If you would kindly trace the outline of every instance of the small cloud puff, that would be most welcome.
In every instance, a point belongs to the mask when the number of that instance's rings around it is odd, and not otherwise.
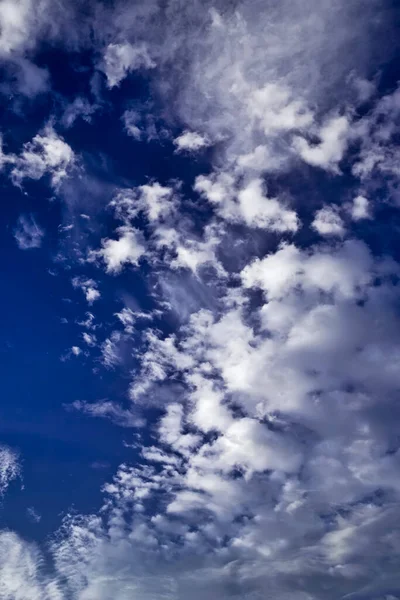
[[[330,207],[324,207],[316,212],[311,227],[323,236],[343,236],[345,232],[344,224],[342,219],[338,213],[337,208],[329,206]]]
[[[127,226],[123,226],[117,229],[119,236],[117,240],[105,238],[102,242],[102,248],[96,251],[92,251],[89,256],[89,261],[96,260],[97,257],[101,257],[105,261],[107,273],[118,274],[122,270],[125,265],[129,264],[137,266],[141,257],[145,254],[145,249],[143,235],[139,230]]]
[[[354,221],[357,221],[365,219],[370,219],[371,217],[369,209],[369,203],[368,199],[360,195],[353,199],[353,204],[350,210],[351,216]]]
[[[21,185],[22,181],[27,178],[39,180],[46,174],[50,175],[52,185],[55,189],[67,175],[69,171],[75,162],[75,156],[73,150],[55,131],[50,125],[44,129],[42,133],[37,134],[31,141],[24,144],[23,149],[20,155],[16,157],[12,157],[12,161],[14,165],[11,172],[12,179],[15,185]]]
[[[178,152],[183,151],[195,152],[210,145],[210,141],[207,136],[204,136],[198,133],[189,131],[184,131],[181,135],[174,139],[174,143],[176,146]]]

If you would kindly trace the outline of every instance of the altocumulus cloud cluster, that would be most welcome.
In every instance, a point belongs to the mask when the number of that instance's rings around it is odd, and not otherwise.
[[[3,188],[16,199],[18,213],[4,225],[22,259],[42,261],[49,278],[69,285],[54,284],[48,294],[78,308],[74,316],[58,315],[73,336],[59,356],[66,380],[85,370],[94,381],[120,381],[124,393],[115,395],[109,385],[97,398],[71,396],[61,407],[69,422],[87,419],[95,425],[106,421],[121,433],[126,458],[97,488],[101,499],[95,510],[81,511],[67,503],[53,533],[42,537],[16,530],[3,519],[0,534],[0,598],[10,600],[265,600],[394,600],[400,597],[400,313],[400,256],[398,244],[400,97],[396,22],[399,10],[391,0],[281,0],[166,0],[95,2],[40,0],[2,0],[0,5],[1,117],[0,167]],[[0,493],[5,499],[23,470],[24,456],[6,445],[0,447]],[[82,491],[79,484],[74,491],[78,508]]]

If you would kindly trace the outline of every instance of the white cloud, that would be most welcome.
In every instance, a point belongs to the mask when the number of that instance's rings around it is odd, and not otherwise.
[[[173,196],[174,190],[169,187],[162,186],[157,182],[147,185],[143,185],[138,188],[140,195],[139,204],[146,214],[150,222],[156,221],[166,217],[172,214],[176,206]]]
[[[320,167],[334,172],[338,172],[338,165],[342,159],[348,144],[350,129],[350,123],[346,116],[335,117],[326,122],[321,128],[318,133],[319,143],[315,145],[311,145],[307,140],[301,137],[295,137],[293,141],[293,147],[305,162],[313,166]]]
[[[13,233],[19,248],[23,250],[38,248],[42,245],[43,238],[45,234],[44,230],[39,226],[32,215],[21,215],[18,220],[17,226]]]
[[[200,134],[196,132],[188,131],[184,131],[181,135],[174,139],[174,143],[177,147],[177,151],[184,151],[195,152],[210,145],[210,142],[207,137]]]
[[[95,301],[99,299],[101,295],[98,289],[98,285],[93,279],[82,277],[74,277],[72,280],[72,284],[74,288],[81,289],[84,294],[87,301],[89,305],[92,305]]]
[[[313,252],[298,249],[293,245],[284,245],[275,253],[271,253],[261,260],[257,259],[243,269],[241,275],[245,287],[261,287],[269,300],[281,299],[293,288],[299,285],[306,291],[312,288],[316,288],[327,293],[333,293],[339,297],[354,298],[359,288],[370,284],[373,276],[371,270],[373,265],[372,258],[366,246],[361,241],[350,240],[332,250],[323,247]]]
[[[248,102],[248,112],[251,117],[259,120],[260,125],[266,136],[280,132],[301,130],[312,124],[314,117],[302,100],[292,98],[291,91],[281,85],[274,83],[270,83],[262,87],[251,92]]]
[[[155,67],[155,63],[151,58],[148,51],[147,46],[143,43],[135,45],[126,42],[124,43],[115,44],[113,43],[108,45],[105,51],[102,68],[107,78],[108,86],[111,88],[119,85],[122,80],[132,71],[143,69],[150,69]]]
[[[102,360],[103,364],[108,368],[113,368],[121,362],[121,356],[119,350],[119,343],[121,340],[121,336],[120,332],[115,331],[103,342],[101,346]]]
[[[371,219],[370,210],[370,204],[367,198],[363,196],[359,195],[354,198],[352,208],[351,206],[350,212],[351,216],[354,221],[357,221],[365,219]]]
[[[275,198],[268,198],[263,192],[263,185],[261,179],[255,179],[239,192],[238,197],[238,203],[240,212],[245,222],[248,226],[268,229],[280,232],[288,231],[295,232],[299,226],[299,221],[295,211],[287,209]]]
[[[344,223],[338,212],[337,207],[331,206],[325,206],[316,212],[311,226],[322,236],[338,236],[342,237],[345,233]]]
[[[4,495],[8,488],[10,483],[17,478],[21,476],[21,471],[18,453],[13,450],[7,446],[1,444],[0,449],[0,495]]]
[[[141,257],[145,254],[146,250],[144,245],[143,234],[137,229],[127,226],[122,226],[115,231],[120,235],[117,240],[105,238],[102,242],[102,248],[97,251],[92,251],[88,259],[92,260],[101,257],[104,261],[106,265],[106,272],[113,274],[118,274],[126,264],[137,266]]]
[[[35,544],[27,542],[12,532],[2,531],[0,535],[0,597],[5,599],[22,600],[63,600],[63,594],[56,580],[47,577],[42,573],[43,557]]]
[[[93,347],[96,346],[97,340],[95,335],[94,334],[90,334],[86,332],[82,332],[82,337],[84,341],[89,347]]]
[[[178,187],[154,183],[125,190],[112,201],[116,217],[123,225],[88,256],[90,261],[102,260],[108,273],[119,273],[125,265],[137,265],[146,251],[158,285],[167,291],[177,317],[168,321],[174,333],[135,329],[135,365],[129,401],[160,410],[127,462],[121,465],[112,481],[104,486],[105,499],[99,515],[68,517],[48,548],[51,559],[12,533],[0,534],[0,597],[16,599],[74,600],[183,599],[261,598],[267,593],[278,600],[325,600],[390,597],[400,587],[396,557],[400,547],[398,417],[399,360],[398,267],[388,259],[377,259],[362,241],[343,241],[344,222],[331,206],[317,212],[314,227],[322,234],[340,238],[311,248],[287,243],[275,248],[268,232],[295,234],[300,225],[296,211],[288,206],[285,194],[268,195],[260,174],[287,169],[298,154],[308,163],[336,174],[351,138],[362,143],[357,176],[368,178],[375,169],[395,169],[394,147],[388,153],[384,135],[393,141],[394,129],[377,127],[396,107],[396,96],[390,97],[364,121],[365,139],[347,117],[330,118],[352,102],[352,90],[343,92],[344,73],[363,64],[364,48],[359,39],[369,38],[370,4],[336,2],[309,3],[283,0],[277,3],[242,2],[208,14],[208,4],[167,2],[161,15],[155,2],[97,11],[108,26],[98,29],[100,39],[136,41],[108,44],[102,64],[110,87],[117,86],[131,70],[154,66],[141,36],[160,66],[169,65],[159,84],[172,119],[204,139],[220,141],[219,168],[197,178],[195,188],[210,204],[205,208],[197,197],[189,206],[180,199]],[[123,325],[96,341],[92,314],[82,324],[85,345],[98,344],[104,366],[123,366],[125,346],[131,357],[136,311],[127,307],[115,315]],[[94,403],[76,402],[73,408],[127,427],[139,426],[135,407],[107,400]],[[59,168],[45,157],[44,144],[31,142],[19,156],[2,158],[15,172],[34,173],[34,179]],[[9,29],[10,48],[24,46],[20,32],[31,17],[22,11],[24,17]],[[99,295],[96,284],[85,277],[76,282],[90,303]],[[138,140],[143,134],[145,121],[132,116],[125,127]],[[365,203],[354,202],[352,219],[364,218]],[[193,210],[202,217],[201,229],[187,214]],[[134,227],[143,219],[146,223],[146,238]],[[235,266],[223,270],[220,258]],[[285,185],[285,176],[278,178],[277,189]]]
[[[14,165],[11,171],[13,182],[17,185],[21,185],[24,178],[29,178],[38,180],[48,173],[51,179],[52,186],[56,188],[67,175],[69,171],[75,162],[75,157],[73,152],[69,145],[57,134],[51,126],[47,126],[43,131],[35,136],[32,141],[25,144],[22,151],[19,156],[14,159]]]
[[[164,221],[173,215],[177,206],[177,199],[175,195],[173,187],[162,186],[157,182],[153,182],[130,189],[119,191],[109,205],[114,209],[116,217],[129,224],[140,213],[144,214],[151,224],[155,224],[159,221]]]
[[[295,232],[299,227],[299,220],[295,211],[286,207],[284,203],[276,198],[268,198],[264,190],[263,182],[260,178],[252,179],[241,189],[235,189],[235,181],[230,175],[221,173],[208,176],[200,176],[196,178],[194,189],[206,197],[209,202],[214,205],[218,214],[229,222],[242,222],[249,227],[264,229],[280,232],[288,231]]]

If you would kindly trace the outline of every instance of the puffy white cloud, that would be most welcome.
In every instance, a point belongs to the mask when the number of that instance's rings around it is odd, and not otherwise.
[[[106,270],[108,273],[115,274],[119,273],[126,264],[137,266],[141,257],[145,254],[146,250],[144,245],[143,234],[137,229],[127,226],[121,226],[116,231],[119,236],[118,240],[106,238],[102,242],[102,248],[96,251],[92,251],[88,260],[96,260],[99,256],[103,259],[106,265]]]
[[[268,198],[264,195],[262,182],[259,178],[252,181],[243,189],[238,193],[238,203],[240,212],[248,226],[268,229],[279,232],[288,231],[296,232],[298,228],[299,222],[295,211],[287,209],[276,198]]]
[[[311,165],[338,172],[338,165],[342,159],[348,143],[350,128],[350,123],[346,116],[335,117],[326,122],[321,128],[318,133],[319,143],[312,145],[305,139],[301,137],[295,137],[293,141],[293,147],[305,162]]]
[[[196,132],[188,131],[184,131],[181,135],[174,139],[174,143],[177,147],[177,151],[185,151],[194,152],[206,147],[210,145],[210,142],[207,137],[200,134]]]
[[[42,133],[37,134],[30,142],[25,143],[22,151],[19,156],[14,158],[11,174],[13,180],[16,185],[21,185],[24,179],[29,178],[37,180],[48,174],[51,179],[52,186],[56,188],[67,175],[69,171],[75,163],[75,158],[74,153],[71,148],[54,130],[51,126],[47,126]]]
[[[155,63],[150,56],[146,45],[142,43],[135,45],[125,42],[126,43],[109,44],[106,49],[104,55],[102,68],[107,78],[108,86],[111,88],[119,85],[122,80],[132,71],[143,69],[150,69],[155,67]]]
[[[102,260],[109,273],[119,273],[125,265],[137,265],[145,254],[177,317],[173,333],[135,329],[135,366],[129,402],[157,407],[161,414],[132,453],[132,465],[121,464],[112,482],[105,485],[101,515],[67,519],[49,548],[54,568],[47,577],[42,568],[45,559],[35,547],[13,535],[0,539],[4,554],[0,567],[0,597],[95,600],[167,599],[220,600],[234,597],[258,600],[267,593],[279,600],[335,600],[339,597],[382,598],[400,589],[396,557],[400,546],[398,519],[399,469],[397,392],[399,384],[398,268],[389,259],[376,259],[362,241],[340,239],[312,247],[284,243],[275,249],[267,232],[296,234],[301,222],[282,197],[269,197],[260,174],[287,168],[297,158],[336,174],[351,138],[361,143],[360,160],[353,173],[366,179],[376,169],[395,168],[394,149],[386,153],[385,136],[392,141],[395,128],[384,131],[377,125],[396,109],[396,96],[390,97],[358,127],[346,117],[328,117],[343,110],[342,84],[350,69],[363,64],[360,30],[366,38],[369,4],[356,20],[349,18],[362,4],[287,1],[259,4],[257,0],[208,14],[209,4],[169,2],[158,14],[158,2],[128,7],[124,2],[108,13],[105,40],[132,40],[107,45],[103,65],[109,87],[117,86],[130,71],[154,66],[153,59],[168,65],[168,82],[162,73],[160,88],[166,91],[172,118],[204,139],[220,141],[219,169],[197,178],[194,189],[208,200],[208,207],[180,202],[178,187],[153,183],[122,191],[111,203],[123,225],[88,256],[90,261]],[[128,305],[115,315],[125,329],[95,340],[93,314],[82,323],[86,345],[99,344],[103,365],[114,368],[124,363],[124,343],[130,343],[138,314]],[[20,155],[3,158],[19,183],[18,168],[38,178],[60,168],[46,158],[43,144],[33,142]],[[136,407],[106,400],[95,403],[76,402],[74,408],[130,428],[138,426]],[[326,207],[315,215],[314,226],[322,235],[344,235],[340,214]],[[140,140],[146,118],[124,117],[128,133]],[[77,281],[90,303],[97,298],[98,288],[89,278]],[[354,203],[352,219],[364,218],[365,203]],[[193,223],[188,213],[195,207],[206,224]],[[235,264],[231,272],[220,265],[223,254]],[[244,236],[236,240],[233,226],[240,224]],[[154,44],[141,46],[143,31]],[[136,227],[144,219],[146,238]],[[367,93],[356,89],[360,103]],[[15,48],[23,45],[16,34]]]
[[[205,196],[210,203],[214,205],[218,214],[228,221],[233,222],[242,222],[250,227],[280,232],[296,232],[299,226],[299,221],[295,211],[288,208],[278,198],[269,198],[265,195],[263,181],[258,178],[252,180],[241,189],[235,189],[234,178],[226,174],[214,174],[208,177],[204,176],[197,177],[195,183],[195,190]]]
[[[172,228],[160,228],[155,232],[156,244],[159,248],[166,250],[166,257],[163,262],[167,262],[172,269],[187,269],[197,276],[202,267],[208,266],[212,266],[217,273],[221,276],[226,275],[225,271],[218,259],[216,252],[220,241],[218,231],[211,225],[205,228],[204,235],[204,239],[197,239],[184,233],[180,233],[176,230]]]
[[[146,214],[150,222],[156,221],[166,217],[172,213],[175,208],[175,204],[173,196],[173,189],[169,187],[161,186],[157,181],[149,185],[143,185],[139,187],[140,198],[139,202],[142,209]]]
[[[266,136],[280,132],[300,130],[312,124],[313,120],[313,116],[301,99],[293,99],[291,91],[281,85],[274,83],[269,83],[263,87],[252,91],[248,100],[248,110],[250,117],[259,120],[260,125]]]
[[[326,293],[333,293],[336,297],[351,298],[358,297],[359,290],[372,282],[374,276],[373,269],[374,263],[367,247],[361,241],[350,240],[332,250],[328,247],[323,247],[313,252],[298,249],[293,245],[284,245],[275,253],[271,253],[261,260],[257,259],[243,269],[242,274],[243,283],[247,287],[261,287],[269,300],[282,299],[290,290],[299,286],[307,293],[313,289],[318,289]],[[377,269],[383,268],[378,264]]]
[[[358,221],[364,219],[371,219],[370,208],[370,204],[367,198],[361,195],[359,195],[354,198],[352,207],[350,208],[350,212],[351,216],[354,221]]]
[[[0,12],[1,33],[0,40],[0,47],[2,54],[8,54],[29,42],[29,30],[34,20],[34,16],[31,12],[32,7],[30,1],[22,0],[15,2],[7,0],[1,3]]]
[[[38,248],[42,245],[43,238],[45,234],[44,230],[39,226],[32,215],[21,215],[18,220],[17,226],[13,233],[19,248],[23,250]]]
[[[331,206],[325,206],[316,212],[311,226],[322,236],[338,236],[342,237],[345,233],[344,223],[338,212],[337,207]]]

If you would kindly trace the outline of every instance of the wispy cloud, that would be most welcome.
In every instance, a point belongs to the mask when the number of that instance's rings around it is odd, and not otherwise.
[[[18,246],[22,250],[27,250],[41,247],[45,233],[43,229],[38,225],[33,215],[21,215],[18,220],[17,226],[14,231],[14,236]]]

